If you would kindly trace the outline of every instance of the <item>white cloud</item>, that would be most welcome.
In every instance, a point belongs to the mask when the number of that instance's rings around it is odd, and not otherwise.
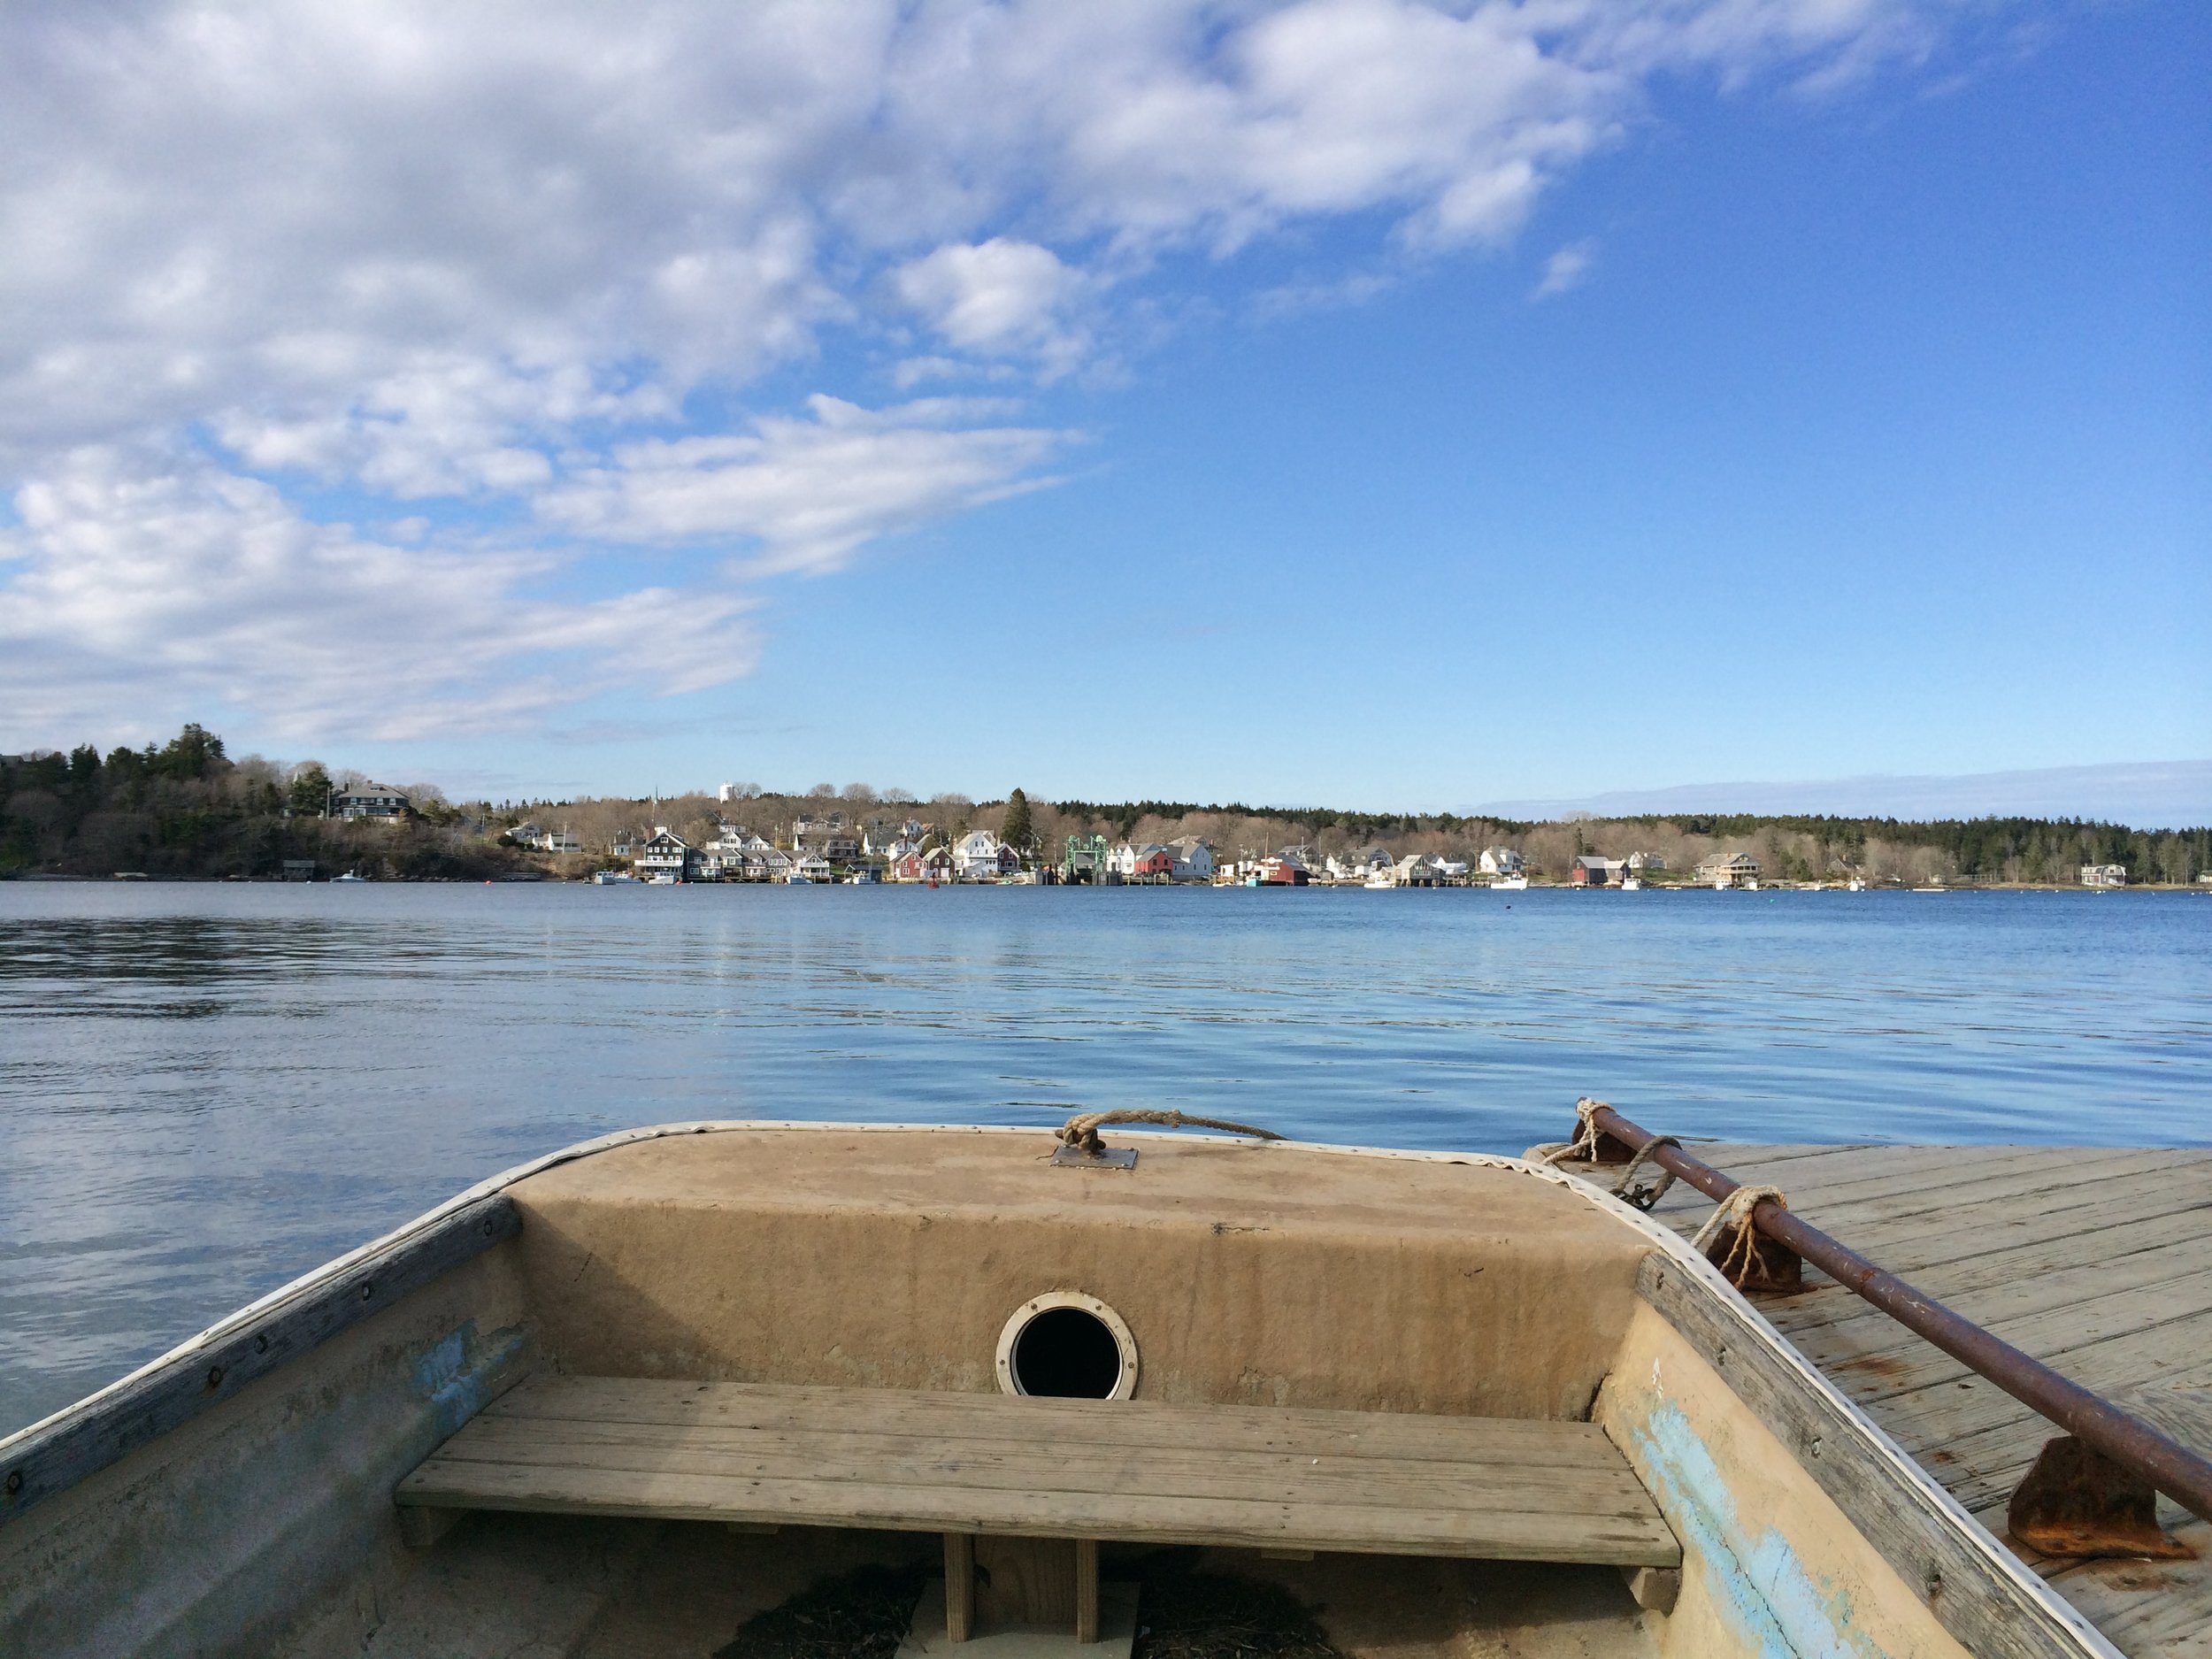
[[[899,296],[953,347],[991,356],[1033,352],[1050,371],[1064,370],[1081,355],[1087,341],[1062,315],[1080,287],[1080,279],[1048,248],[1001,236],[976,245],[949,244],[898,267],[893,277]]]
[[[95,449],[77,451],[16,492],[17,527],[0,535],[0,557],[17,566],[0,611],[0,696],[13,732],[95,731],[119,718],[141,730],[223,709],[250,711],[270,733],[304,741],[330,733],[393,739],[511,725],[625,684],[665,693],[700,689],[749,672],[758,649],[742,594],[634,584],[603,597],[554,597],[565,569],[542,552],[374,540],[303,519],[271,486],[188,460]]]
[[[1595,241],[1586,239],[1557,249],[1546,261],[1541,277],[1532,291],[1530,298],[1539,300],[1563,294],[1579,285],[1587,275],[1595,254]]]
[[[1035,486],[1034,470],[1066,445],[1072,434],[1033,427],[973,425],[1004,410],[983,400],[927,399],[879,412],[820,395],[810,400],[810,419],[764,418],[751,433],[635,442],[617,447],[610,465],[581,472],[540,503],[547,519],[578,534],[620,541],[743,541],[758,544],[745,567],[752,575],[835,570],[859,545]]]
[[[1132,314],[1158,315],[1170,250],[1213,257],[1294,227],[1356,215],[1382,227],[1340,273],[1317,271],[1302,292],[1351,295],[1409,258],[1510,239],[1552,181],[1632,127],[1655,74],[1824,90],[1929,54],[1959,12],[1954,0],[1145,0],[1084,7],[1048,0],[764,0],[734,10],[654,0],[617,9],[578,0],[222,6],[148,0],[138,5],[0,9],[0,488],[73,506],[42,531],[27,523],[0,577],[0,631],[26,639],[26,616],[62,619],[82,684],[201,683],[180,646],[98,666],[98,641],[140,650],[140,635],[100,622],[42,550],[64,521],[101,525],[103,556],[178,590],[227,570],[209,542],[154,534],[194,500],[252,521],[270,568],[230,588],[239,617],[190,613],[219,639],[279,615],[297,641],[351,626],[356,570],[409,570],[519,608],[529,584],[511,550],[456,574],[436,540],[335,542],[296,506],[304,480],[368,500],[365,521],[432,498],[605,540],[749,541],[759,570],[831,568],[861,544],[1025,486],[1065,440],[1003,414],[916,405],[872,414],[827,396],[803,413],[744,403],[773,369],[852,396],[829,363],[911,386],[971,376],[1048,380],[1112,358]],[[235,498],[200,453],[210,440],[267,482]],[[92,508],[80,450],[135,457]],[[383,625],[442,645],[436,615],[400,608]],[[625,588],[626,554],[585,551],[609,588]],[[637,629],[652,603],[590,611]],[[633,661],[609,634],[595,662]]]

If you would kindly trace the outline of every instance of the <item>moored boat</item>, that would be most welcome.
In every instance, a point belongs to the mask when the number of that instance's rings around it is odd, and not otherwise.
[[[1340,1653],[1530,1655],[2108,1655],[2113,1650],[1887,1441],[1676,1234],[1577,1179],[1516,1158],[1118,1133],[1104,1146],[1092,1118],[1051,1141],[1025,1130],[696,1123],[615,1134],[512,1171],[248,1308],[130,1378],[0,1444],[0,1652],[44,1655],[711,1654],[747,1617],[865,1563],[909,1575],[917,1651],[1027,1624],[1060,1629],[1073,1651],[1124,1654],[1165,1550],[1306,1601]]]

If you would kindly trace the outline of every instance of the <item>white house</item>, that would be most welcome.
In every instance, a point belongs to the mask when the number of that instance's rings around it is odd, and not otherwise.
[[[1525,867],[1520,852],[1511,849],[1499,846],[1486,849],[1480,856],[1479,864],[1481,873],[1490,876],[1512,876],[1521,874]]]
[[[1182,837],[1168,843],[1166,848],[1173,856],[1172,880],[1210,882],[1214,874],[1215,862],[1211,849],[1204,841],[1195,837]]]
[[[568,829],[564,828],[542,833],[537,843],[541,850],[554,854],[581,854],[583,848],[580,839]]]
[[[2082,886],[2096,887],[2119,887],[2126,886],[2128,878],[2126,866],[2116,864],[2085,864],[2079,867],[2079,879]]]
[[[995,880],[1005,870],[1001,852],[1011,852],[1011,849],[1005,849],[996,836],[987,830],[977,830],[961,838],[952,849],[956,876],[960,880]],[[1018,854],[1013,861],[1018,866]]]

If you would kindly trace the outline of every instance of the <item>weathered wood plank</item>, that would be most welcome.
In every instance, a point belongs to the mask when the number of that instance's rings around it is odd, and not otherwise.
[[[1240,1498],[1255,1502],[1358,1503],[1386,1487],[1394,1501],[1439,1510],[1571,1509],[1591,1514],[1641,1515],[1650,1503],[1616,1452],[1610,1469],[1581,1461],[1561,1468],[1502,1462],[1474,1463],[1213,1450],[1129,1448],[1110,1440],[1089,1446],[940,1440],[926,1436],[764,1434],[714,1438],[698,1430],[614,1425],[595,1432],[575,1425],[561,1434],[497,1432],[497,1424],[464,1432],[434,1456],[437,1463],[556,1468],[573,1465],[648,1474],[673,1466],[731,1479],[803,1479],[862,1485],[946,1480],[1021,1493],[1048,1484],[1068,1491]]]
[[[2149,1150],[2084,1158],[2070,1165],[2054,1159],[2035,1159],[1938,1187],[1889,1194],[1861,1189],[1853,1196],[1839,1196],[1816,1192],[1792,1197],[1793,1208],[1833,1219],[1839,1228],[1866,1231],[1885,1224],[1907,1222],[1920,1217],[1970,1217],[2006,1201],[2063,1195],[2070,1205],[2096,1194],[2131,1188],[2141,1176],[2170,1180],[2170,1154]]]
[[[1670,1566],[1680,1552],[1624,1457],[1594,1425],[1141,1403],[1015,1400],[1001,1396],[561,1377],[530,1383],[471,1423],[400,1485],[401,1504],[786,1521],[1165,1543],[1244,1542],[1314,1548]]]
[[[1793,1208],[1816,1204],[1824,1211],[1863,1203],[1927,1200],[1932,1194],[1945,1194],[1981,1183],[2028,1173],[2047,1180],[2056,1172],[2070,1175],[2114,1165],[2134,1168],[2145,1160],[2144,1153],[2124,1149],[2055,1151],[2047,1148],[1945,1148],[1926,1162],[1877,1171],[1836,1170],[1832,1179],[1789,1183]]]
[[[1983,1254],[2070,1238],[2092,1240],[2110,1225],[2154,1217],[2190,1216],[2176,1226],[2194,1229],[2201,1219],[2197,1213],[2212,1209],[2212,1193],[2200,1185],[2159,1181],[2112,1182],[2109,1188],[2090,1187],[2078,1194],[2062,1191],[2032,1202],[1993,1206],[1967,1216],[1939,1214],[1878,1226],[1839,1229],[1836,1235],[1893,1272],[1909,1273],[1937,1263],[1970,1260]],[[1808,1210],[1807,1218],[1821,1225],[1822,1213],[1816,1207]]]
[[[1655,1255],[1647,1258],[1638,1279],[1640,1292],[1718,1371],[1803,1465],[1864,1537],[1927,1601],[1947,1630],[1980,1659],[2022,1659],[2079,1655],[2080,1647],[2047,1609],[1958,1532],[1956,1521],[1937,1501],[1871,1448],[1855,1425],[1827,1399],[1807,1389],[1786,1361],[1772,1353],[1752,1310],[1737,1299],[1715,1294]]]
[[[2132,1273],[2131,1258],[2153,1251],[2178,1251],[2212,1249],[2212,1210],[2192,1213],[2202,1218],[2195,1228],[2177,1233],[2170,1217],[2124,1224],[2099,1233],[2094,1254],[2086,1257],[2079,1243],[2069,1240],[2017,1246],[1958,1262],[1932,1263],[1912,1271],[1913,1283],[1972,1317],[1972,1308],[2003,1304],[1975,1301],[1978,1292],[2019,1289],[2030,1294],[2042,1282],[2079,1271]],[[1788,1333],[1855,1317],[1890,1323],[1889,1317],[1839,1287],[1824,1286],[1817,1291],[1771,1301],[1761,1308],[1771,1323]]]
[[[1587,1423],[1228,1405],[1186,1406],[1147,1401],[1081,1402],[974,1393],[860,1389],[800,1385],[676,1383],[661,1379],[549,1376],[526,1382],[488,1408],[482,1418],[720,1425],[842,1432],[864,1423],[868,1431],[943,1436],[1085,1442],[1109,1433],[1116,1444],[1144,1448],[1236,1446],[1250,1449],[1402,1458],[1569,1462],[1585,1454],[1609,1462],[1616,1454]]]
[[[1868,1401],[1863,1407],[1931,1469],[1964,1465],[1977,1438],[2035,1415],[1985,1379],[1970,1376],[1926,1386],[1905,1394]],[[2079,1349],[2070,1355],[2063,1373],[2085,1388],[2104,1392],[2203,1367],[2203,1356],[2212,1349],[2212,1315],[2200,1314]]]
[[[1126,1495],[1050,1491],[1011,1492],[940,1483],[918,1486],[887,1482],[859,1488],[805,1479],[733,1479],[674,1470],[645,1474],[589,1469],[442,1464],[432,1462],[401,1485],[402,1504],[671,1519],[741,1519],[933,1532],[949,1530],[1045,1537],[1084,1537],[1144,1543],[1256,1548],[1300,1547],[1336,1551],[1638,1565],[1678,1565],[1680,1549],[1655,1513],[1647,1523],[1557,1514],[1430,1512],[1387,1505],[1297,1504],[1182,1497],[1146,1502]]]
[[[513,1200],[500,1193],[483,1199],[305,1288],[298,1296],[214,1341],[185,1352],[44,1426],[35,1426],[0,1443],[0,1525],[234,1395],[247,1385],[312,1350],[518,1231],[520,1218]]]
[[[2139,1334],[2212,1310],[2212,1271],[2200,1263],[2187,1263],[2169,1277],[2101,1294],[2086,1286],[2078,1297],[1997,1322],[1976,1320],[2014,1346],[2062,1371],[2065,1357],[2078,1351]],[[1971,1369],[1893,1324],[1888,1330],[1855,1320],[1791,1334],[1798,1348],[1839,1381],[1848,1379],[1853,1397],[1864,1404],[1971,1376]]]
[[[972,1533],[947,1531],[943,1535],[944,1566],[946,1586],[945,1601],[948,1640],[955,1644],[969,1640],[973,1631],[975,1598],[975,1539]]]

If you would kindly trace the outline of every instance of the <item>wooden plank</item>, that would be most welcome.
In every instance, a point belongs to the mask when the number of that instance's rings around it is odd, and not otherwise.
[[[974,1619],[975,1582],[974,1535],[966,1532],[947,1531],[943,1535],[946,1591],[945,1597],[948,1640],[953,1643],[966,1642],[972,1635]]]
[[[313,1350],[518,1232],[520,1216],[512,1200],[503,1193],[491,1195],[307,1286],[297,1296],[208,1344],[189,1349],[57,1419],[0,1442],[0,1525],[227,1400],[257,1380]]]
[[[2063,1192],[2031,1205],[1993,1206],[1973,1215],[1934,1215],[1836,1235],[1891,1271],[1905,1276],[1936,1263],[1970,1260],[1982,1255],[2037,1242],[2078,1238],[2089,1240],[2111,1225],[2162,1217],[2191,1217],[2176,1226],[2196,1228],[2200,1213],[2212,1209],[2212,1194],[2193,1187],[2118,1182],[2107,1190],[2089,1188],[2084,1197]]]
[[[1078,1545],[1071,1539],[985,1536],[976,1539],[975,1552],[979,1569],[975,1622],[979,1633],[987,1634],[1010,1628],[1071,1629],[1079,1622]]]
[[[1998,1287],[2032,1289],[2043,1281],[2101,1263],[2122,1273],[2131,1271],[2131,1258],[2149,1252],[2212,1248],[2212,1210],[2193,1213],[2201,1218],[2195,1227],[2177,1233],[2170,1217],[2126,1224],[2099,1233],[2094,1256],[2085,1259],[2082,1247],[2073,1240],[2024,1245],[1957,1262],[1933,1263],[1913,1271],[1912,1279],[1920,1288],[1962,1310],[1985,1304],[1974,1300],[1977,1293]],[[1890,1317],[1845,1290],[1824,1285],[1816,1291],[1762,1302],[1762,1313],[1787,1334],[1812,1325],[1857,1317],[1886,1321]]]
[[[2001,1325],[1979,1321],[2010,1344],[2060,1371],[2063,1358],[2078,1350],[2148,1332],[2212,1310],[2212,1269],[2200,1263],[2186,1264],[2176,1276],[2099,1294],[2093,1288],[2074,1300],[2009,1318]],[[1865,1404],[1973,1375],[1972,1369],[1894,1324],[1887,1330],[1855,1320],[1792,1334],[1797,1346]]]
[[[2047,1148],[1987,1148],[1966,1150],[1928,1166],[1893,1173],[1878,1172],[1801,1187],[1791,1193],[1793,1208],[1830,1214],[1850,1213],[1855,1219],[1877,1215],[1902,1217],[1955,1203],[1993,1184],[2028,1178],[2032,1185],[2071,1187],[2093,1176],[2130,1173],[2170,1161],[2170,1154],[2121,1149],[2094,1153],[2080,1150],[2056,1151]]]
[[[1993,1287],[1961,1292],[1935,1275],[1924,1275],[1914,1282],[1962,1316],[2041,1358],[2126,1330],[2131,1314],[2147,1326],[2170,1294],[2177,1314],[2192,1285],[2212,1285],[2212,1240],[2185,1239],[2112,1260],[2100,1260],[2027,1275],[2008,1275]],[[1855,1310],[1814,1325],[1773,1320],[1806,1353],[1832,1372],[1833,1364],[1866,1364],[1876,1356],[1906,1354],[1924,1344],[1886,1313],[1854,1298]],[[2046,1343],[2033,1318],[2085,1313],[2086,1317],[2055,1320],[2055,1340]]]
[[[465,1427],[400,1485],[401,1504],[784,1520],[1157,1542],[1256,1541],[1275,1546],[1457,1555],[1668,1565],[1679,1550],[1624,1458],[1594,1425],[1128,1402],[1030,1401],[995,1395],[598,1379],[544,1379],[527,1384]]]
[[[2034,1415],[1985,1379],[1968,1377],[1928,1386],[1909,1394],[1869,1402],[1866,1408],[1941,1479],[1939,1465],[1953,1466],[1978,1437]],[[2212,1315],[2200,1314],[2078,1350],[2070,1356],[2064,1373],[2085,1388],[2101,1392],[2201,1369],[2205,1352],[2212,1351]]]
[[[2099,1192],[2117,1190],[2112,1184],[2133,1185],[2170,1179],[2171,1156],[2155,1149],[2103,1157],[2088,1157],[2071,1166],[2043,1158],[1939,1187],[1891,1194],[1862,1191],[1859,1195],[1840,1199],[1817,1193],[1792,1197],[1792,1206],[1825,1230],[1870,1232],[1883,1224],[1903,1223],[1923,1217],[1968,1217],[2009,1200],[2039,1201],[2062,1193],[2070,1205]],[[2015,1213],[2028,1206],[2008,1206]]]
[[[1908,1166],[1954,1155],[1959,1148],[1896,1143],[1796,1143],[1758,1146],[1718,1142],[1689,1146],[1688,1150],[1705,1163],[1731,1172],[1739,1168],[1770,1171],[1789,1164],[1800,1179],[1808,1171],[1833,1167],[1869,1170]]]
[[[1656,1255],[1647,1257],[1638,1277],[1640,1292],[1728,1382],[1736,1393],[1792,1452],[1860,1532],[1928,1602],[1939,1620],[1977,1659],[2079,1659],[2082,1646],[2056,1616],[1964,1537],[1952,1514],[1881,1454],[1851,1418],[1823,1394],[1809,1388],[1791,1364],[1769,1346],[1775,1340],[1740,1298],[1724,1296]]]
[[[1088,1537],[1141,1543],[1262,1548],[1292,1546],[1342,1552],[1661,1566],[1679,1564],[1680,1549],[1656,1513],[1640,1520],[1517,1512],[1425,1511],[1392,1506],[1273,1503],[1235,1500],[1133,1500],[1127,1495],[888,1483],[865,1487],[810,1480],[732,1479],[672,1470],[652,1473],[434,1463],[403,1481],[396,1498],[402,1504],[666,1519],[740,1519],[927,1532],[960,1531],[1036,1537]]]
[[[463,1465],[557,1468],[573,1466],[649,1474],[672,1466],[732,1479],[784,1479],[851,1484],[949,1482],[1022,1493],[1045,1484],[1064,1490],[1150,1496],[1232,1497],[1267,1502],[1358,1502],[1381,1493],[1414,1507],[1479,1511],[1570,1509],[1590,1514],[1637,1515],[1650,1502],[1617,1453],[1610,1468],[1386,1460],[1222,1450],[1131,1448],[1110,1441],[1093,1445],[952,1443],[918,1437],[767,1434],[716,1442],[696,1430],[616,1425],[595,1433],[578,1427],[557,1436],[467,1431],[431,1458],[447,1481],[463,1480]]]
[[[1432,1460],[1570,1463],[1586,1456],[1609,1465],[1617,1455],[1599,1431],[1587,1423],[1234,1405],[1192,1406],[1147,1401],[1084,1402],[986,1394],[764,1384],[705,1384],[646,1379],[541,1376],[514,1389],[485,1412],[482,1422],[504,1420],[701,1424],[847,1432],[864,1424],[867,1430],[993,1440],[1087,1440],[1105,1434],[1122,1446],[1152,1448],[1235,1446],[1254,1449]]]
[[[1075,1641],[1079,1647],[1087,1646],[1098,1640],[1099,1621],[1099,1557],[1097,1540],[1085,1539],[1076,1540],[1075,1619]]]

